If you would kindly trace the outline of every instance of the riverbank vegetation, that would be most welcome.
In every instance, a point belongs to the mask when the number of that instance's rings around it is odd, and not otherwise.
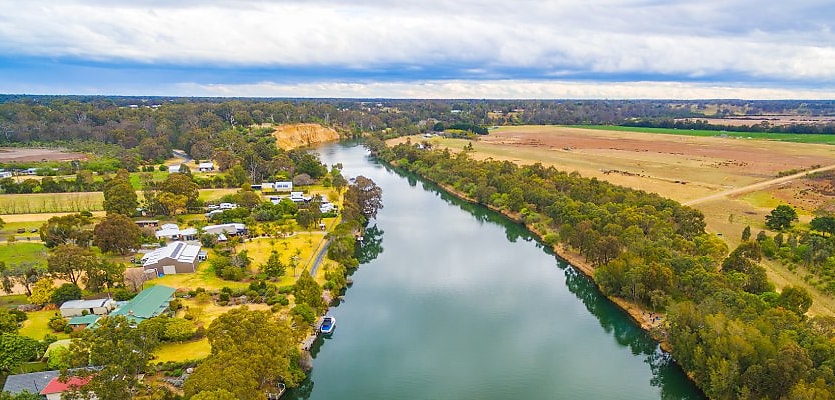
[[[828,317],[806,318],[804,314],[812,302],[804,289],[788,287],[778,294],[768,281],[761,265],[762,249],[757,241],[746,241],[730,253],[722,240],[705,232],[703,217],[699,211],[653,194],[621,187],[538,165],[521,166],[505,161],[475,161],[465,151],[454,153],[408,142],[389,148],[381,141],[370,141],[369,146],[378,157],[442,185],[471,200],[496,209],[524,223],[550,245],[562,244],[579,253],[594,267],[593,279],[607,295],[627,299],[665,317],[657,335],[669,343],[673,356],[710,398],[810,398],[833,395],[835,346],[830,339],[835,333],[835,323]]]

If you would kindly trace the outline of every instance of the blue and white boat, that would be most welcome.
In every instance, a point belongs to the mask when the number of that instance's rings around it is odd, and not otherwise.
[[[335,327],[336,321],[334,317],[328,315],[323,317],[322,323],[320,327],[320,332],[323,334],[328,334],[332,333]]]

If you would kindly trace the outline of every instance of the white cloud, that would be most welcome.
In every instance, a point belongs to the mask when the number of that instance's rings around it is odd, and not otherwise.
[[[811,86],[817,81],[835,82],[835,37],[832,30],[833,9],[823,0],[803,0],[765,5],[752,0],[656,1],[651,0],[461,1],[419,0],[388,1],[364,0],[349,2],[327,1],[95,1],[27,0],[0,4],[0,50],[2,54],[73,58],[106,62],[198,66],[306,67],[311,66],[380,70],[382,75],[395,65],[440,69],[493,71],[536,68],[559,73],[602,75],[632,74],[692,77],[732,75],[748,80],[803,80]]]
[[[437,81],[386,83],[359,83],[325,82],[294,84],[282,84],[269,82],[235,85],[215,85],[183,84],[163,94],[192,96],[251,97],[369,98],[508,99],[692,99],[717,98],[760,99],[832,99],[835,95],[835,90],[801,90],[707,85],[703,84],[686,84],[674,82],[629,82],[607,83],[503,80],[481,81],[446,81]]]

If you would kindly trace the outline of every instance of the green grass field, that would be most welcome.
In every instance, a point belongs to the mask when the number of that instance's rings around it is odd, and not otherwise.
[[[199,360],[207,357],[211,351],[208,339],[204,338],[199,340],[179,343],[164,343],[154,352],[155,358],[150,362],[155,363],[162,363],[170,361]]]
[[[781,141],[798,143],[823,144],[835,145],[835,135],[815,134],[762,133],[750,132],[717,131],[711,130],[698,130],[662,128],[629,127],[621,126],[599,125],[580,125],[571,127],[587,129],[604,130],[626,132],[633,132],[695,136],[708,137],[723,136],[746,139],[748,138],[755,139]]]
[[[4,261],[7,264],[16,264],[28,262],[39,262],[45,264],[46,247],[41,243],[22,242],[8,243],[2,242],[0,245],[0,260]]]
[[[75,192],[73,193],[47,193],[25,194],[8,194],[0,195],[0,214],[18,214],[41,213],[69,212],[92,211],[103,210],[103,192]]]
[[[50,310],[46,311],[27,312],[28,319],[23,324],[18,334],[38,340],[42,340],[46,334],[54,334],[60,339],[64,339],[69,338],[69,335],[63,333],[55,333],[48,326],[49,319],[54,315],[60,311],[56,310]]]

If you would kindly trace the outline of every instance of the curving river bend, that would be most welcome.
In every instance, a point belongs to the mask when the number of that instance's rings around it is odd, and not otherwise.
[[[363,175],[372,179],[383,189],[383,206],[364,240],[359,267],[343,303],[329,311],[338,321],[333,337],[318,340],[313,349],[314,368],[309,380],[284,398],[309,399],[704,399],[702,394],[644,332],[599,293],[594,284],[543,248],[525,229],[484,208],[458,200],[413,177],[402,175],[370,160],[364,147],[347,144],[330,144],[317,149],[322,160],[329,166],[341,161],[346,178]]]

